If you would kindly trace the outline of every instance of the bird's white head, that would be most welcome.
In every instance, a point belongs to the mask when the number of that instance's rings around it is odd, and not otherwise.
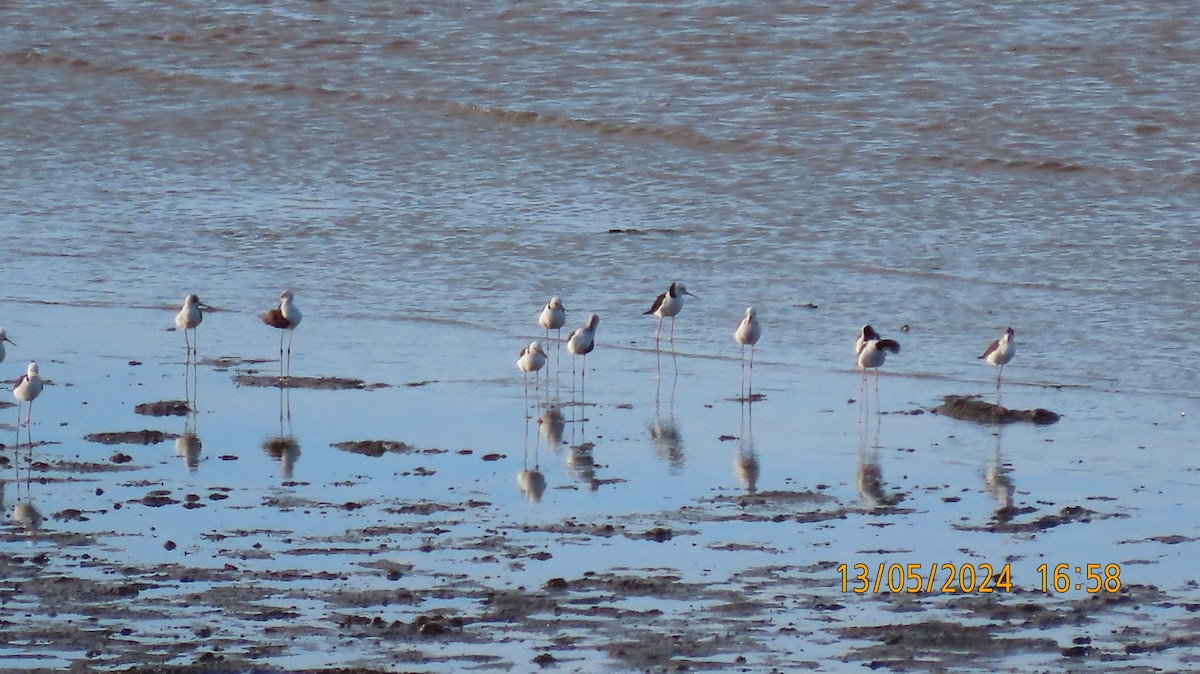
[[[16,346],[14,342],[11,341],[8,337],[5,329],[0,326],[0,342],[6,341]]]
[[[37,362],[30,362],[27,368],[27,377],[32,378],[38,376],[39,372],[39,368]]]
[[[555,296],[550,299],[548,306],[553,310],[561,309],[565,311],[565,308],[559,296]]]
[[[197,295],[193,294],[189,294],[185,299],[185,306],[192,306],[197,305],[201,302]]]
[[[1011,340],[1015,335],[1015,331],[1012,327],[1008,327],[1005,332],[1007,337]]]
[[[674,282],[671,287],[673,296],[686,295],[697,297],[688,291],[685,285],[681,282]]]
[[[535,341],[537,340],[531,342],[528,348],[528,352],[532,354],[537,354],[542,353],[542,347],[539,341]]]
[[[291,301],[294,297],[293,292],[289,289],[281,292],[280,297],[281,299]]]
[[[752,319],[756,318],[756,309],[752,306],[746,309],[745,315],[747,319]]]

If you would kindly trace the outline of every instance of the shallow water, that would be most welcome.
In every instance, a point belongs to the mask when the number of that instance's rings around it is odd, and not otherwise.
[[[35,455],[104,461],[113,449],[81,441],[83,434],[151,425],[177,434],[186,421],[135,418],[133,404],[184,395],[172,306],[193,291],[214,307],[200,330],[201,355],[275,358],[277,338],[253,318],[289,286],[306,315],[296,339],[296,372],[388,382],[394,389],[328,392],[235,388],[228,372],[201,365],[196,382],[200,465],[191,471],[167,444],[130,450],[135,470],[30,486],[44,513],[105,510],[89,522],[55,521],[35,548],[53,550],[67,533],[95,534],[115,558],[223,566],[221,546],[203,536],[240,528],[251,511],[272,531],[302,531],[308,544],[393,517],[398,503],[486,501],[449,528],[458,544],[493,527],[582,519],[674,528],[744,492],[748,457],[758,459],[758,491],[814,492],[859,509],[859,449],[879,444],[879,468],[902,509],[779,533],[779,523],[710,522],[665,544],[544,536],[553,558],[498,569],[494,584],[533,587],[589,569],[599,548],[631,569],[665,568],[709,580],[762,564],[870,559],[916,561],[1019,558],[1025,584],[1040,560],[1130,562],[1130,577],[1188,598],[1192,525],[1178,520],[1198,482],[1192,454],[1199,374],[1182,365],[1200,298],[1194,228],[1200,27],[1184,6],[938,2],[764,8],[756,3],[615,3],[597,11],[559,5],[173,3],[170,7],[40,2],[0,9],[0,148],[0,233],[8,246],[0,321],[17,344],[0,368],[14,377],[33,359],[54,383],[38,403]],[[565,446],[549,443],[524,416],[516,352],[538,333],[535,316],[550,294],[563,295],[573,327],[595,310],[602,318],[585,407],[566,406]],[[1005,404],[1049,408],[1066,415],[1055,427],[984,429],[938,417],[895,414],[933,406],[944,393],[993,394],[991,370],[975,358],[1009,324],[1016,328],[1018,355],[1005,372]],[[981,532],[997,510],[986,477],[1007,465],[1017,500],[1045,515],[1078,504],[1106,517],[1032,533]],[[849,344],[865,321],[902,342],[866,423]],[[738,356],[729,336],[749,303],[767,325],[754,380],[767,399],[749,411],[737,403]],[[676,326],[677,361],[654,359],[650,300],[676,278],[694,292]],[[388,438],[447,453],[363,457],[331,449],[330,442]],[[110,507],[156,488],[199,494],[209,508]],[[288,478],[261,444],[289,429],[301,446]],[[539,504],[523,498],[515,475],[533,463],[548,482]],[[285,667],[341,663],[302,650],[270,660]],[[464,563],[454,544],[431,558],[406,541],[391,544],[448,566]],[[833,638],[813,660],[845,657],[845,643]],[[594,475],[570,447],[593,441]],[[71,555],[57,571],[78,575],[87,567]],[[768,551],[713,552],[730,541]],[[570,401],[569,382],[557,375],[557,398]],[[276,555],[286,533],[261,540]],[[8,467],[7,506],[19,482]]]
[[[235,385],[236,372],[275,370],[275,361],[224,368],[202,363],[189,383],[169,311],[29,305],[28,314],[51,335],[45,347],[64,356],[41,364],[51,383],[34,408],[33,449],[6,450],[4,509],[30,498],[46,519],[33,535],[11,520],[4,533],[12,587],[7,600],[27,628],[54,634],[81,623],[123,635],[83,654],[50,639],[37,648],[14,638],[1,655],[9,666],[198,661],[205,652],[287,667],[357,664],[386,667],[397,644],[333,625],[348,614],[408,623],[435,612],[466,619],[461,638],[401,641],[429,671],[455,671],[471,656],[482,670],[517,666],[549,650],[575,671],[637,664],[612,650],[644,629],[676,630],[697,645],[719,637],[688,632],[701,623],[728,634],[756,624],[749,641],[714,649],[710,669],[734,668],[737,653],[762,666],[836,668],[838,662],[869,660],[871,637],[845,638],[828,631],[925,620],[994,624],[964,597],[840,591],[839,564],[1009,564],[1017,595],[991,595],[986,605],[1084,611],[1054,629],[1000,622],[997,629],[1069,646],[1081,637],[1122,665],[1180,666],[1194,650],[1185,644],[1130,657],[1124,650],[1153,636],[1185,635],[1195,596],[1192,565],[1193,527],[1177,517],[1196,488],[1198,465],[1178,457],[1195,432],[1172,398],[1074,388],[1006,385],[1005,404],[1053,408],[1066,416],[1053,426],[1013,425],[1000,431],[925,413],[943,392],[963,386],[943,379],[885,375],[861,397],[855,371],[804,372],[767,359],[756,363],[754,385],[766,398],[750,406],[738,402],[738,360],[610,347],[593,352],[586,394],[572,396],[566,363],[535,396],[559,401],[564,420],[560,441],[527,415],[519,375],[474,353],[427,370],[404,371],[430,341],[440,339],[451,353],[492,337],[490,331],[412,321],[370,321],[391,328],[349,340],[317,322],[298,333],[293,368],[300,375],[336,373],[389,387],[358,391],[280,390]],[[1107,610],[1082,591],[1040,595],[1037,566],[1118,564],[1126,592],[1161,591],[1164,599],[1130,599]],[[492,616],[488,597],[511,592],[537,601],[552,578],[569,579],[571,605],[602,605],[586,630],[556,609],[528,623]],[[250,330],[252,317],[211,312],[200,329],[202,354],[267,359],[277,347],[274,333]],[[202,445],[190,469],[172,439],[156,445],[101,445],[81,439],[90,432],[144,428],[195,433]],[[597,574],[674,578],[698,588],[677,597],[581,589]],[[189,396],[200,411],[192,417],[149,418],[131,412],[136,403]],[[403,440],[415,451],[372,457],[336,450],[331,443],[366,439]],[[1062,656],[1014,647],[989,670],[1053,666]],[[85,622],[47,585],[69,588],[68,580],[111,589],[74,596]],[[137,586],[137,610],[114,613],[103,597]],[[537,501],[523,493],[517,473],[538,469],[547,485]],[[862,491],[863,463],[879,472],[879,490]],[[294,450],[274,457],[263,446],[287,435]],[[1072,509],[1087,513],[1056,525],[1035,523]],[[1009,520],[997,515],[1005,493],[1016,510]],[[406,569],[397,579],[383,576],[379,563]],[[278,639],[301,627],[312,632],[296,642]],[[118,472],[80,471],[75,464],[110,466]],[[145,335],[135,346],[118,337],[124,331]],[[83,320],[96,340],[68,328]],[[326,358],[309,351],[323,342],[333,345]],[[255,351],[233,352],[255,333]],[[1126,626],[1143,620],[1146,631],[1131,636]],[[172,500],[163,506],[147,501],[155,493]],[[177,634],[203,634],[180,645]]]

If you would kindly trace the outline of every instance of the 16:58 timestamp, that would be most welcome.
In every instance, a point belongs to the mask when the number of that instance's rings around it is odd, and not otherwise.
[[[1114,562],[1104,565],[1097,563],[1073,566],[1066,563],[1060,563],[1051,567],[1044,563],[1035,568],[1040,575],[1040,591],[1063,593],[1072,589],[1085,591],[1089,593],[1116,593],[1121,589],[1120,566]]]

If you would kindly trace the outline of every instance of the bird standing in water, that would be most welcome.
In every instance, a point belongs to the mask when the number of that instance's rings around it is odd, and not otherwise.
[[[194,338],[196,329],[203,319],[199,297],[191,293],[185,298],[185,302],[175,318],[175,325],[184,332],[186,349],[189,356],[196,352],[196,339],[189,340],[187,331],[191,330]]]
[[[14,346],[18,346],[8,338],[5,328],[0,328],[0,362],[4,361],[6,354],[4,344],[6,341]]]
[[[668,317],[672,318],[669,342],[673,345],[673,334],[675,317],[682,309],[684,305],[684,295],[695,296],[687,290],[684,284],[680,282],[673,282],[667,291],[657,296],[649,310],[645,311],[643,315],[654,315],[659,319],[658,328],[656,332],[656,348],[659,343],[663,318]]]
[[[302,317],[301,311],[294,303],[294,296],[291,290],[286,290],[281,293],[279,306],[258,316],[268,326],[288,332],[287,359],[287,365],[285,370],[284,365],[283,331],[280,335],[280,352],[281,372],[285,372],[286,376],[290,376],[290,366],[291,344],[294,329],[300,324]]]
[[[884,364],[888,352],[895,354],[900,353],[900,346],[897,341],[890,339],[882,339],[870,324],[863,326],[856,342],[857,362],[863,373],[862,387],[865,387],[867,369],[875,369],[876,389],[878,390],[879,367]]]
[[[18,428],[20,424],[21,408],[22,403],[28,403],[27,415],[25,425],[31,425],[32,401],[36,399],[43,389],[43,382],[39,374],[39,368],[36,362],[30,362],[27,368],[27,372],[18,379],[13,391],[14,396],[18,401]]]
[[[535,373],[535,396],[538,391],[539,371],[545,366],[547,359],[542,346],[537,340],[531,342],[528,346],[522,349],[516,362],[518,369],[524,373],[526,404],[527,407],[528,383],[528,373],[532,372]]]
[[[761,339],[762,328],[757,318],[755,307],[747,307],[745,316],[733,334],[734,340],[741,345],[742,378],[743,390],[745,389],[746,377],[745,345],[751,345],[750,370],[750,390],[752,394],[752,381],[754,357],[757,343]]]
[[[546,330],[546,341],[549,341],[549,331],[553,329],[559,331],[559,338],[561,338],[561,328],[565,325],[566,317],[566,310],[561,300],[557,295],[550,299],[541,312],[539,316],[539,325]]]
[[[986,360],[989,364],[997,367],[996,388],[998,394],[1001,386],[1001,379],[1004,366],[1015,356],[1016,348],[1014,336],[1015,332],[1012,327],[1008,327],[1000,338],[993,341],[979,358]]]
[[[588,322],[583,326],[571,332],[568,337],[567,344],[568,351],[572,354],[572,384],[574,384],[575,371],[574,356],[583,356],[582,380],[585,385],[586,379],[586,357],[595,347],[595,331],[599,322],[598,314],[593,313],[589,315]]]

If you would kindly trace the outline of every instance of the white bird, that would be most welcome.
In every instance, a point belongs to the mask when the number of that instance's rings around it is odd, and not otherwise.
[[[861,327],[859,338],[858,336],[855,346],[855,352],[856,356],[861,353],[866,342],[872,340],[876,340],[880,339],[880,336],[871,325],[868,324]]]
[[[900,353],[900,345],[897,341],[890,339],[881,339],[878,333],[869,325],[864,325],[856,344],[858,365],[863,371],[862,384],[865,388],[866,374],[866,369],[875,369],[876,381],[876,386],[878,389],[878,368],[884,364],[888,352],[895,354]]]
[[[567,342],[568,351],[572,354],[572,382],[574,382],[575,371],[574,356],[583,356],[582,378],[585,384],[586,380],[586,355],[593,351],[595,344],[595,332],[599,322],[598,314],[591,313],[586,324],[570,333]]]
[[[2,362],[5,358],[6,353],[4,345],[6,341],[14,346],[18,346],[7,337],[6,329],[0,328],[0,362]]]
[[[539,325],[546,330],[546,340],[549,341],[549,330],[559,330],[559,336],[561,339],[561,328],[565,325],[566,319],[566,310],[561,300],[558,296],[553,296],[542,310],[539,316]]]
[[[286,373],[290,376],[290,365],[291,343],[294,329],[300,324],[302,317],[301,311],[294,303],[294,296],[291,290],[286,290],[281,293],[279,306],[259,315],[260,319],[267,325],[281,330],[280,352],[281,370],[283,370],[283,339],[284,331],[288,332],[287,361]]]
[[[654,315],[659,319],[658,328],[656,332],[656,346],[659,342],[663,317],[672,317],[671,332],[669,341],[673,344],[673,333],[675,317],[682,309],[684,305],[684,295],[696,296],[688,292],[684,284],[680,282],[673,282],[667,291],[657,296],[650,309],[644,312],[643,315]]]
[[[516,362],[518,369],[524,372],[526,396],[528,385],[528,373],[535,372],[535,392],[538,386],[537,373],[545,366],[547,359],[542,347],[540,343],[536,340],[531,342],[528,346],[522,349]]]
[[[36,362],[30,362],[27,368],[27,372],[19,378],[13,391],[14,396],[18,401],[18,426],[20,426],[21,407],[22,403],[29,403],[25,425],[31,425],[32,401],[36,399],[43,389],[43,382],[39,375],[39,369]]]
[[[188,335],[188,330],[192,330],[193,336],[195,335],[195,330],[203,319],[199,297],[193,294],[191,294],[186,297],[182,307],[175,317],[175,325],[184,332],[185,338],[185,344],[188,354],[194,353],[196,349],[192,344],[193,340],[189,340]]]
[[[741,345],[741,352],[743,387],[744,387],[746,375],[745,346],[751,345],[750,369],[751,377],[751,391],[752,385],[753,364],[756,346],[761,337],[762,331],[761,325],[757,319],[755,307],[747,307],[745,316],[733,334],[734,340]]]
[[[996,382],[997,392],[1000,388],[1002,372],[1005,365],[1012,360],[1016,353],[1016,348],[1014,336],[1015,332],[1012,327],[1008,327],[1000,338],[993,341],[979,358],[984,359],[991,365],[998,367]]]

